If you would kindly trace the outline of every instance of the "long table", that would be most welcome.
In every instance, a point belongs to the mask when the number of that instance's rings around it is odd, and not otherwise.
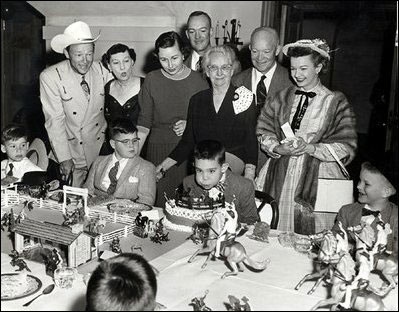
[[[188,240],[184,240],[180,232],[176,237],[180,242],[180,246],[173,247],[177,242],[164,242],[163,253],[168,247],[172,248],[149,262],[160,271],[157,278],[158,284],[157,302],[165,306],[167,310],[194,310],[189,305],[193,297],[202,297],[208,291],[205,301],[206,305],[213,310],[226,310],[224,303],[228,301],[228,296],[232,295],[240,299],[245,296],[249,299],[249,304],[253,310],[308,310],[320,300],[327,297],[329,289],[321,284],[317,290],[311,295],[307,295],[307,291],[312,287],[313,282],[306,282],[299,291],[294,290],[295,286],[304,275],[311,272],[313,268],[312,261],[304,254],[298,253],[294,249],[281,246],[276,237],[270,237],[270,243],[266,243],[252,240],[245,236],[238,239],[245,247],[249,256],[254,260],[262,261],[269,257],[270,263],[267,269],[262,272],[254,272],[247,269],[237,275],[221,279],[222,274],[229,270],[222,260],[210,261],[205,269],[201,269],[201,265],[205,260],[205,256],[199,256],[191,263],[186,262],[199,246]],[[38,293],[22,299],[1,302],[1,310],[39,310],[43,311],[50,310],[85,310],[86,285],[83,280],[84,275],[80,274],[74,284],[72,289],[61,289],[56,287],[51,294],[43,296],[35,301],[28,307],[21,307],[24,303],[35,297]],[[38,277],[43,283],[42,289],[52,282],[51,278],[45,274],[45,269],[42,263],[27,261],[33,275]],[[399,310],[397,301],[398,291],[396,287],[384,300],[385,305],[388,310]],[[10,258],[7,254],[1,253],[1,269],[2,273],[14,272],[15,268],[10,265]],[[372,282],[379,286],[382,282],[377,275],[372,275]],[[158,245],[152,243],[153,249],[155,251]]]

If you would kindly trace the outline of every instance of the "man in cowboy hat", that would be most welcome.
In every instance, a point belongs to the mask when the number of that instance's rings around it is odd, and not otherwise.
[[[86,23],[79,21],[73,23],[66,28],[63,34],[56,35],[51,41],[51,47],[55,52],[64,54],[67,59],[45,69],[40,76],[40,94],[45,120],[45,125],[50,141],[53,155],[51,157],[60,164],[61,177],[67,181],[72,177],[72,185],[78,187],[82,185],[86,177],[88,169],[97,156],[103,143],[106,126],[103,109],[104,103],[104,86],[108,79],[109,72],[103,68],[99,62],[93,62],[94,52],[94,43],[100,36],[93,37],[89,27]]]

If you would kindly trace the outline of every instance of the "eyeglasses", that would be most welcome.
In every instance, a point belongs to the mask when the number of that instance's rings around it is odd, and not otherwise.
[[[225,64],[227,65],[224,65],[220,67],[219,67],[215,65],[207,66],[208,70],[213,73],[215,73],[219,71],[219,69],[224,73],[226,73],[230,71],[232,67],[233,66],[229,64]]]
[[[131,143],[133,144],[139,142],[140,140],[140,138],[134,138],[132,139],[118,140],[114,139],[114,141],[119,142],[125,145],[129,145],[127,144]]]

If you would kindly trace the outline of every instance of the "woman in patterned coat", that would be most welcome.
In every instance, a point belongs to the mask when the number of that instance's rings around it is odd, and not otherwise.
[[[355,116],[352,107],[342,92],[328,90],[320,81],[319,74],[326,71],[330,58],[328,45],[324,40],[317,39],[313,40],[302,40],[283,46],[283,53],[290,57],[291,67],[291,75],[297,86],[284,89],[269,99],[262,109],[257,124],[257,135],[262,148],[270,157],[260,172],[256,182],[257,188],[273,196],[279,204],[280,216],[278,230],[293,231],[304,234],[315,233],[315,223],[313,211],[316,199],[318,178],[344,178],[341,169],[325,145],[329,144],[344,164],[349,164],[354,158],[357,146],[357,137],[355,127]],[[295,134],[294,139],[286,139],[287,133],[283,132],[282,127],[285,123]]]

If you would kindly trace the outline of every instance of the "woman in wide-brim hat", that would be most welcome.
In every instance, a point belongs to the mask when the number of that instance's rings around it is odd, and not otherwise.
[[[344,178],[339,166],[325,144],[329,144],[346,166],[353,160],[357,146],[357,137],[355,127],[355,114],[345,95],[338,91],[331,91],[320,82],[319,75],[326,72],[330,58],[330,48],[324,40],[316,39],[314,40],[301,40],[283,46],[283,53],[290,58],[291,68],[291,75],[297,86],[286,88],[269,99],[262,109],[257,123],[257,135],[262,148],[270,157],[260,172],[256,182],[257,188],[273,196],[279,204],[280,217],[278,226],[278,230],[293,231],[304,234],[315,233],[315,222],[313,212],[316,198],[318,178]],[[288,134],[282,126],[287,123],[296,136],[292,139],[286,139]]]

